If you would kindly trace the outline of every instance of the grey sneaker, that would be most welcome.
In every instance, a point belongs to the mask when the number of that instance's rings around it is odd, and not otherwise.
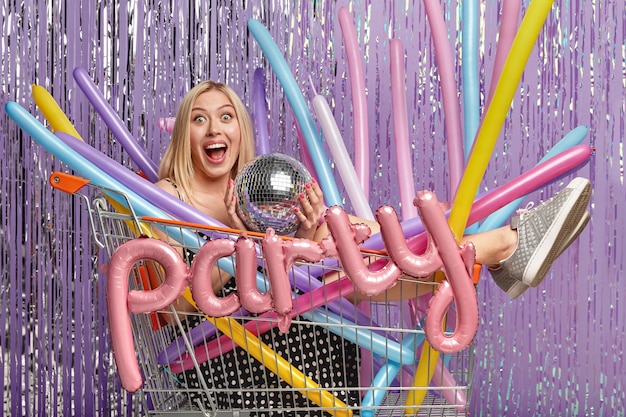
[[[495,283],[513,299],[518,297],[530,287],[521,281],[511,277],[505,269],[500,267],[496,269],[489,268],[489,271]],[[577,238],[587,225],[590,219],[590,212],[585,212],[583,216],[563,245],[556,253],[555,259],[559,257]]]
[[[505,270],[510,277],[532,287],[538,286],[559,254],[559,250],[574,232],[585,212],[590,199],[591,189],[590,181],[584,178],[578,177],[573,180],[563,189],[556,194],[552,198],[533,209],[521,211],[519,215],[512,218],[511,228],[518,231],[518,242],[517,247],[510,257],[500,262],[500,267]]]

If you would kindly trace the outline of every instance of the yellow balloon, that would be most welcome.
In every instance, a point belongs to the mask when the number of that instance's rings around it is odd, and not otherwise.
[[[46,119],[50,124],[53,132],[64,132],[82,140],[81,136],[76,130],[73,125],[46,89],[41,86],[33,84],[32,87],[32,96],[36,104]]]
[[[329,408],[328,413],[332,415],[343,417],[351,417],[353,413],[345,403],[326,390],[321,388],[315,381],[305,375],[281,356],[279,355],[252,333],[247,330],[235,319],[224,317],[216,318],[205,315],[205,318],[224,334],[230,338],[239,346],[245,350],[272,372],[277,375],[292,387],[299,389],[302,394],[314,403],[322,407]],[[137,224],[130,220],[126,220],[126,224],[135,235],[142,235],[158,238],[152,229],[145,223]],[[106,195],[107,200],[118,213],[129,214],[128,208]],[[182,294],[186,301],[199,311],[188,286]]]
[[[439,356],[439,352],[433,349],[427,341],[424,341],[419,363],[414,376],[413,387],[408,393],[405,403],[407,407],[405,411],[405,415],[417,415],[419,408],[409,408],[412,406],[418,407],[423,401],[428,391],[428,388],[433,377],[434,372]]]
[[[473,148],[457,190],[452,206],[448,223],[459,244],[463,235],[474,198],[485,172],[503,124],[515,94],[528,59],[547,16],[553,4],[553,0],[532,0],[520,25],[504,65],[491,102],[484,116],[475,140]],[[418,407],[422,403],[439,357],[439,353],[433,349],[425,342],[415,376],[414,383],[414,389],[409,392],[405,405]],[[412,415],[417,414],[418,408],[406,409]]]
[[[553,0],[532,0],[520,25],[503,68],[491,102],[484,116],[463,176],[459,184],[452,206],[449,218],[449,224],[458,241],[460,241],[467,222],[473,201],[490,159],[496,142],[517,89],[526,64],[545,20],[553,4]]]
[[[231,318],[215,318],[204,315],[206,319],[212,323],[223,333],[229,337],[238,345],[259,361],[268,369],[277,375],[293,388],[301,388],[301,393],[314,403],[321,407],[334,408],[328,411],[331,415],[348,417],[352,416],[352,411],[348,409],[346,404],[326,390],[322,389],[316,382],[306,376],[299,370],[261,341],[253,334],[247,330],[237,321]],[[130,229],[137,235],[142,234],[153,237],[158,237],[146,223],[139,223],[140,231],[134,221],[125,221]],[[106,198],[117,212],[125,214],[129,213],[128,209],[111,198]],[[182,295],[191,305],[198,309],[188,286]]]
[[[139,224],[131,220],[125,220],[125,222],[129,228],[135,235],[140,236],[142,235],[154,238],[158,238],[151,227],[147,223],[143,222],[139,222]],[[115,211],[121,214],[130,214],[130,210],[118,202],[113,198],[105,194],[105,199],[106,197],[108,203],[113,207]]]
[[[269,370],[278,376],[291,386],[297,389],[310,400],[321,407],[329,407],[328,413],[337,416],[351,417],[353,413],[346,404],[326,390],[322,389],[315,381],[305,375],[281,356],[279,355],[252,333],[247,330],[235,319],[224,317],[216,318],[205,316],[218,329],[265,366]],[[188,287],[183,294],[192,305],[196,306]]]
[[[295,388],[301,388],[301,393],[314,403],[322,407],[336,408],[328,411],[331,415],[351,417],[353,412],[347,408],[346,404],[319,386],[316,382],[309,378],[247,330],[236,320],[229,318],[213,318],[205,315],[207,320],[211,322],[223,333],[228,336],[238,345],[244,349],[287,383]],[[37,105],[50,123],[53,130],[70,134],[77,138],[82,139],[69,120],[57,104],[53,97],[42,86],[32,85],[32,95]],[[138,228],[134,221],[126,220],[127,225],[134,234],[156,237],[152,229],[146,223],[140,223]],[[130,214],[129,210],[110,197],[105,195],[110,205],[118,212],[122,214]],[[188,286],[183,293],[183,297],[192,305],[197,308]]]

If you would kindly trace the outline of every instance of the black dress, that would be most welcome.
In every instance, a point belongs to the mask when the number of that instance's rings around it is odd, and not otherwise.
[[[280,415],[289,416],[318,416],[329,415],[320,409],[300,392],[290,386],[256,359],[250,356],[244,348],[236,348],[200,365],[201,374],[194,369],[185,372],[177,377],[189,395],[190,406],[195,409],[246,410],[247,415],[262,416]],[[282,334],[277,327],[259,336],[260,340],[315,382],[323,389],[327,389],[348,406],[352,408],[360,404],[359,383],[359,365],[358,349],[355,344],[321,327],[315,325],[298,316],[293,320],[288,332]],[[235,279],[231,278],[223,287],[219,296],[226,296],[236,290]],[[185,321],[189,329],[200,323],[200,316],[194,316]],[[190,265],[194,254],[188,251],[185,255],[186,260]],[[186,200],[174,182],[168,180],[177,190],[182,201]],[[210,236],[202,235],[206,240],[210,240]],[[203,389],[204,385],[208,388],[208,393]]]
[[[200,389],[190,397],[192,403],[197,405],[199,400],[205,409],[211,409],[211,404],[218,409],[233,410],[250,410],[250,415],[291,415],[295,416],[314,415],[328,415],[306,398],[302,393],[291,387],[257,360],[249,355],[245,349],[238,347],[200,365],[201,375],[194,368],[179,377],[191,388],[200,388],[202,385],[198,378],[203,378],[210,392],[204,394]],[[358,349],[354,344],[323,328],[307,322],[300,317],[296,317],[288,332],[283,334],[276,328],[259,336],[260,340],[315,382],[322,388],[326,388],[351,408],[359,405],[358,378]],[[224,287],[222,297],[235,290],[235,280],[231,279]]]

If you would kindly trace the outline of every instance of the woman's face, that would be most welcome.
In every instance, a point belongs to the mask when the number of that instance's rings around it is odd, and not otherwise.
[[[190,143],[193,163],[197,174],[203,175],[211,179],[215,179],[230,175],[231,170],[237,161],[240,148],[241,138],[239,122],[236,116],[235,110],[227,96],[219,90],[210,90],[198,96],[192,108],[190,119]]]

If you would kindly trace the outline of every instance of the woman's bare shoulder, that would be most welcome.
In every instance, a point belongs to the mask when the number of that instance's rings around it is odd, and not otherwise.
[[[169,179],[162,179],[153,184],[155,185],[163,190],[169,194],[170,194],[178,198],[180,198],[179,191],[177,186],[174,182]]]

